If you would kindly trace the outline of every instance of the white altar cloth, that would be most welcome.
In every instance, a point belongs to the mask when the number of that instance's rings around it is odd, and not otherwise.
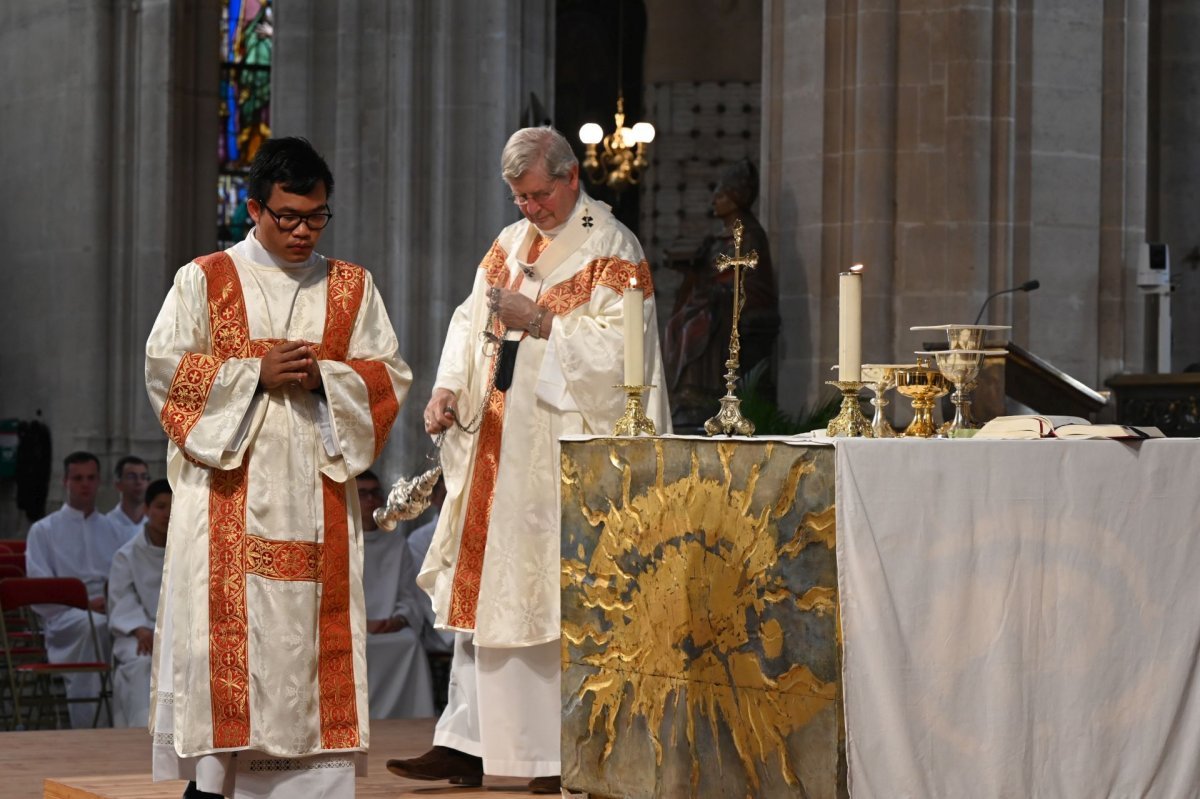
[[[1131,444],[1114,441],[858,440],[840,440],[836,448],[837,544],[844,650],[843,668],[850,794],[855,798],[1079,799],[1200,797],[1200,439],[1163,439]]]

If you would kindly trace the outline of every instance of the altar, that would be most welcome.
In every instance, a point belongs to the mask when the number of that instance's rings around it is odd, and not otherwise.
[[[789,439],[577,438],[563,441],[563,782],[598,797],[1099,797],[1200,795],[1200,689],[1195,678],[1200,650],[1200,490],[1200,440],[1102,441],[840,440],[834,447]]]

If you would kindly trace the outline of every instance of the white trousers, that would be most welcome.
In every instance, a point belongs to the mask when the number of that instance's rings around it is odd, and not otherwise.
[[[147,727],[149,713],[152,657],[145,654],[137,654],[137,637],[117,634],[112,641],[113,656],[112,691],[113,726],[121,728]]]
[[[95,628],[97,642],[101,651],[97,652],[93,644],[87,610],[70,608],[56,615],[45,627],[47,655],[50,662],[109,662],[111,653],[110,635],[106,615],[93,612],[92,617]],[[66,697],[73,699],[97,696],[100,690],[101,680],[98,674],[77,674],[64,676]],[[69,713],[72,729],[91,729],[96,713],[96,705],[88,701],[69,704]],[[111,727],[111,720],[107,712],[101,712],[96,727]]]
[[[434,743],[481,757],[485,774],[496,776],[533,777],[559,775],[561,771],[561,649],[558,640],[532,646],[511,648],[475,647],[471,633],[459,633],[456,637],[449,682],[448,703],[435,728]]]

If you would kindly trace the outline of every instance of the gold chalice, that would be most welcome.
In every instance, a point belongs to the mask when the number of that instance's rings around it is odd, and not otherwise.
[[[955,407],[955,414],[953,420],[944,424],[939,431],[940,436],[949,438],[969,436],[977,427],[972,420],[970,414],[970,393],[986,357],[991,356],[1004,356],[1005,350],[952,349],[948,350],[916,353],[920,356],[935,358],[939,371],[954,385],[955,391],[950,397]]]
[[[945,376],[939,371],[929,368],[928,361],[919,357],[916,367],[897,369],[896,374],[896,390],[911,400],[914,415],[912,420],[902,435],[906,437],[932,437],[937,432],[931,415],[935,400],[949,392]]]
[[[896,386],[896,372],[901,369],[915,368],[915,364],[862,364],[861,369],[862,380],[874,394],[870,401],[875,410],[871,424],[874,438],[896,437],[897,433],[885,417],[883,409],[889,404],[885,393]]]

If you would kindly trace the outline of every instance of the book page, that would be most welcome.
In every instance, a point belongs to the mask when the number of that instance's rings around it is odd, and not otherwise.
[[[1090,439],[1131,439],[1160,438],[1164,436],[1157,427],[1143,427],[1125,426],[1117,424],[1086,424],[1084,425],[1067,425],[1055,429],[1054,436],[1061,438]]]
[[[973,438],[994,439],[1027,439],[1040,438],[1051,433],[1054,426],[1048,417],[1037,415],[1016,415],[997,417],[985,423]]]

